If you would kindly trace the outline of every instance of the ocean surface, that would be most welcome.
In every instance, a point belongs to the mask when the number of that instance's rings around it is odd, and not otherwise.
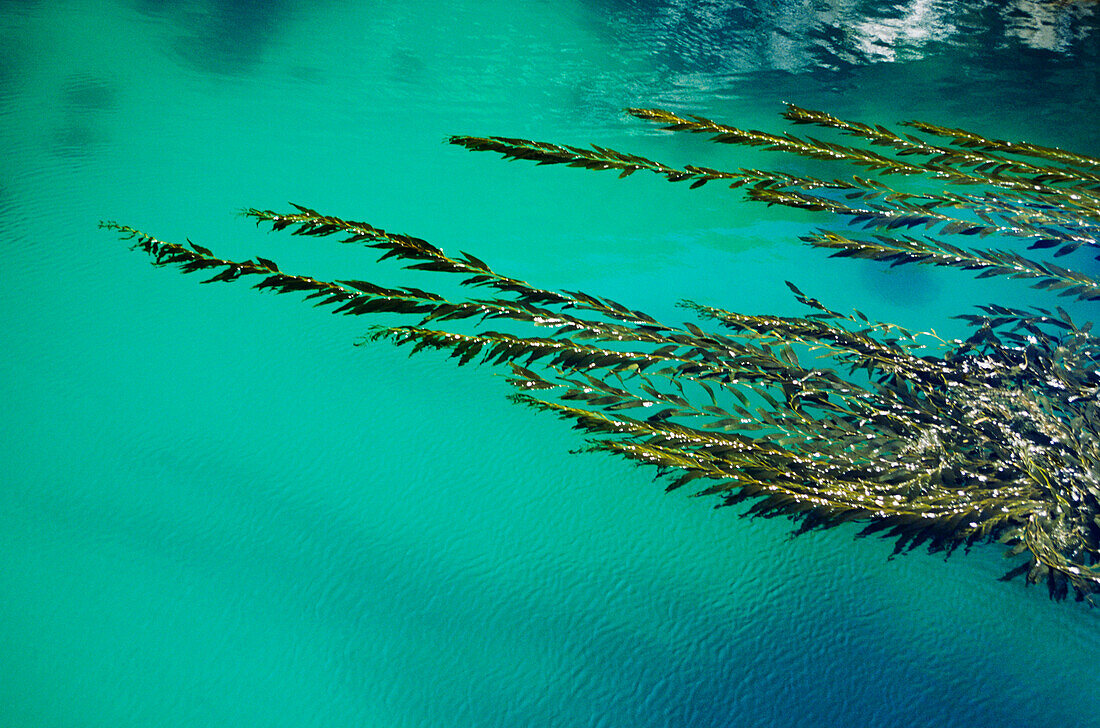
[[[358,247],[260,230],[238,214],[243,207],[288,209],[290,201],[475,254],[499,271],[543,287],[595,292],[669,321],[684,321],[683,297],[747,313],[800,313],[784,279],[830,305],[952,337],[964,329],[949,317],[990,301],[1023,305],[1043,300],[1017,281],[976,281],[966,273],[831,259],[797,241],[829,218],[751,204],[717,183],[693,191],[658,178],[512,163],[445,144],[448,134],[501,135],[618,149],[680,165],[821,169],[799,160],[662,131],[621,112],[627,106],[656,106],[781,133],[783,101],[887,126],[909,118],[1100,154],[1100,5],[1088,2],[546,0],[179,2],[0,1],[0,726],[14,728],[161,726],[372,727],[1048,726],[1093,725],[1100,713],[1098,612],[998,578],[1008,567],[995,545],[945,559],[918,552],[890,560],[891,544],[843,529],[791,539],[787,520],[746,520],[708,500],[667,493],[651,472],[599,454],[571,454],[584,440],[564,422],[512,405],[500,373],[378,343],[354,347],[370,322],[312,308],[292,295],[274,296],[157,268],[96,223],[113,219],[169,241],[192,240],[230,259],[264,255],[292,273],[426,287],[433,282]]]

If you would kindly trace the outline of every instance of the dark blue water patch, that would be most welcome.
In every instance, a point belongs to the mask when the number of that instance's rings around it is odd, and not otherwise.
[[[895,94],[901,97],[923,95],[941,107],[945,117],[974,116],[976,105],[1025,111],[1030,115],[1063,116],[1067,126],[1076,118],[1088,118],[1097,105],[1097,42],[1100,38],[1100,17],[1090,10],[1076,13],[1066,12],[1064,24],[1070,26],[1057,33],[1038,21],[1024,26],[1012,23],[1005,8],[987,5],[976,8],[962,6],[944,16],[941,25],[950,31],[921,43],[899,39],[894,47],[876,45],[882,52],[871,60],[907,60],[905,68],[893,63],[882,64],[881,74],[899,73]],[[811,48],[815,63],[811,77],[835,85],[838,76],[854,80],[865,78],[858,68],[862,63],[832,64],[828,48]],[[856,83],[842,90],[865,97],[878,93],[880,89],[863,87]]]
[[[941,125],[964,128],[990,137],[1055,146],[1094,155],[1100,150],[1100,128],[1091,122],[1100,112],[1100,63],[1079,63],[1077,59],[1042,50],[993,51],[989,56],[977,57],[964,49],[945,49],[940,55],[905,63],[880,63],[812,73],[794,73],[778,70],[751,71],[730,76],[715,87],[715,96],[734,100],[714,103],[718,115],[725,106],[741,109],[744,104],[736,98],[748,89],[766,89],[776,103],[775,123],[764,130],[807,134],[805,127],[791,129],[778,115],[783,100],[806,108],[825,110],[842,118],[885,125],[899,132],[898,122],[919,120]],[[873,105],[867,99],[892,97],[893,106]],[[842,165],[832,165],[829,176],[848,172]],[[718,116],[718,120],[740,126],[738,118]],[[772,155],[773,167],[787,155]],[[991,119],[988,109],[1001,110]],[[947,140],[930,137],[935,143],[944,144]],[[823,133],[815,129],[810,136]]]
[[[862,281],[866,289],[884,301],[909,308],[916,308],[925,306],[936,300],[940,294],[939,280],[929,269],[915,265],[907,265],[892,267],[873,262],[868,262],[860,267]]]
[[[79,74],[68,77],[62,84],[60,98],[61,105],[64,111],[71,113],[78,113],[102,111],[114,108],[116,104],[116,93],[113,87],[106,80],[85,74]]]
[[[30,41],[17,22],[13,21],[9,10],[5,4],[0,4],[0,14],[5,15],[11,24],[11,28],[0,34],[0,112],[12,103],[18,83],[27,77],[29,68],[35,57]],[[14,6],[18,3],[7,3]]]
[[[271,0],[267,2],[255,2],[251,0],[215,0],[200,4],[173,0],[130,0],[137,11],[166,21],[166,25],[176,30],[172,46],[178,56],[195,69],[220,75],[240,75],[250,72],[260,62],[272,39],[278,32],[280,21],[288,7],[294,4],[288,0]]]
[[[117,94],[115,89],[107,80],[88,74],[69,75],[59,88],[58,104],[61,111],[59,124],[52,134],[53,152],[58,156],[66,158],[77,158],[90,155],[106,142],[109,136],[99,116],[117,107]]]
[[[702,4],[685,4],[662,1],[621,0],[613,3],[593,3],[592,22],[602,34],[622,45],[645,53],[659,73],[693,73],[710,74],[770,67],[789,67],[783,59],[785,42],[792,34],[790,16],[781,9],[743,0]],[[804,13],[799,2],[797,12]]]
[[[350,555],[329,578],[346,587],[343,598],[323,601],[319,614],[346,648],[337,666],[355,680],[370,679],[372,657],[391,646],[365,642],[367,625],[386,623],[393,632],[418,634],[424,643],[439,642],[436,670],[449,675],[456,651],[451,636],[463,635],[464,642],[508,654],[487,672],[472,666],[453,676],[449,691],[427,694],[420,685],[408,685],[406,699],[422,696],[429,725],[501,725],[702,726],[755,725],[890,725],[899,713],[894,697],[903,694],[916,724],[993,725],[1009,717],[977,690],[957,689],[967,678],[951,649],[910,654],[907,646],[882,639],[869,655],[865,647],[887,619],[873,595],[841,605],[830,599],[818,601],[763,588],[752,601],[739,605],[736,618],[720,616],[727,611],[637,573],[623,575],[627,581],[601,591],[599,582],[610,582],[606,575],[589,575],[593,582],[582,589],[590,598],[562,603],[553,589],[510,593],[493,580],[423,551],[388,548],[338,524],[328,523],[328,536],[344,543],[334,551]],[[646,627],[608,617],[635,590],[649,596],[653,613],[664,615],[658,639],[645,631]],[[549,687],[531,679],[523,653],[546,656],[561,667],[556,676],[567,684]],[[418,654],[393,655],[393,667],[415,669]],[[765,565],[746,557],[745,568],[760,569]]]
[[[719,78],[724,75],[781,71],[808,75],[841,91],[845,80],[854,70],[868,65],[949,56],[957,63],[951,71],[964,84],[971,69],[1034,66],[1043,54],[1075,64],[1078,71],[1096,58],[1100,14],[1085,3],[986,2],[981,4],[940,2],[854,3],[790,1],[766,3],[732,0],[695,4],[676,3],[671,0],[620,0],[592,4],[590,21],[600,33],[618,45],[623,55],[645,57],[659,79],[687,73]],[[1096,84],[1084,77],[1082,86],[1095,92]],[[859,91],[854,82],[846,90]]]
[[[314,66],[299,64],[294,64],[286,67],[285,72],[285,77],[289,80],[296,81],[309,86],[320,86],[327,82],[328,78],[328,74],[323,70]]]
[[[62,158],[75,159],[89,156],[105,140],[100,131],[94,124],[86,120],[74,120],[57,128],[52,137],[52,150],[55,155]]]
[[[10,99],[11,95],[9,90],[13,82],[16,75],[17,54],[12,46],[6,43],[0,42],[0,107]]]
[[[399,47],[392,51],[387,66],[390,80],[396,83],[419,86],[424,85],[428,78],[427,71],[427,65],[424,59],[413,50]]]
[[[32,16],[39,12],[38,8],[42,4],[40,0],[0,0],[0,13],[7,15],[15,14],[19,15]]]

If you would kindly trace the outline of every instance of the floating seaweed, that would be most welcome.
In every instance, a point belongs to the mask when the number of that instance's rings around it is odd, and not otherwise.
[[[992,304],[960,317],[973,329],[968,338],[949,342],[856,313],[843,314],[787,284],[808,313],[800,317],[747,315],[686,301],[682,304],[708,325],[669,325],[607,298],[579,292],[542,289],[502,274],[471,254],[449,255],[426,241],[296,206],[289,212],[249,209],[245,215],[276,230],[363,244],[418,271],[449,273],[487,295],[458,301],[415,287],[386,287],[362,280],[325,281],[285,272],[265,257],[237,262],[220,258],[203,246],[168,243],[116,222],[101,223],[152,256],[155,265],[211,275],[204,282],[259,278],[255,289],[299,293],[338,314],[407,314],[413,323],[373,327],[363,340],[449,351],[460,366],[472,362],[508,367],[514,402],[564,418],[589,435],[588,448],[653,466],[672,490],[689,486],[698,496],[716,496],[720,505],[749,504],[744,515],[793,518],[800,533],[852,523],[894,541],[894,554],[922,547],[942,554],[997,540],[1020,562],[1001,578],[1046,583],[1053,598],[1092,599],[1100,590],[1100,371],[1100,340],[1060,307],[1021,309]],[[1100,282],[1079,271],[1009,249],[967,247],[962,240],[997,239],[1057,258],[1100,243],[1100,159],[1048,147],[990,139],[971,132],[914,121],[905,125],[924,136],[853,122],[791,105],[784,116],[794,124],[824,127],[855,138],[859,146],[742,129],[656,109],[629,109],[630,114],[672,130],[710,135],[712,140],[857,165],[870,176],[822,179],[754,169],[678,168],[598,146],[584,148],[502,137],[451,137],[451,143],[516,159],[629,174],[643,170],[695,188],[713,181],[742,189],[749,200],[833,213],[848,219],[848,230],[822,230],[803,239],[840,257],[961,268],[978,274],[1030,280],[1032,287],[1085,302],[1100,299]],[[916,177],[943,182],[943,190],[909,192],[882,179]]]

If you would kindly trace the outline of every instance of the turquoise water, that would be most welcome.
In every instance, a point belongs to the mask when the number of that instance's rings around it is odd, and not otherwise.
[[[972,303],[1039,301],[1009,280],[980,285],[965,275],[828,260],[796,243],[820,218],[745,204],[717,184],[693,191],[657,180],[503,162],[442,144],[448,134],[499,134],[579,144],[593,142],[679,164],[800,167],[802,163],[665,134],[621,114],[623,106],[660,105],[753,128],[783,130],[782,101],[887,125],[908,117],[1100,153],[1098,15],[1092,3],[872,3],[600,2],[130,2],[0,2],[0,463],[0,726],[964,726],[1085,724],[1100,712],[1095,680],[1100,635],[1095,612],[995,578],[1007,567],[994,546],[948,560],[918,553],[887,561],[891,546],[841,530],[791,539],[785,521],[745,521],[707,501],[666,494],[647,472],[608,457],[569,454],[581,442],[566,424],[507,403],[508,385],[486,368],[456,368],[442,356],[352,345],[366,325],[294,301],[154,269],[95,224],[113,218],[168,240],[192,239],[226,257],[266,256],[295,273],[423,284],[361,249],[259,231],[235,213],[245,206],[285,209],[289,200],[477,254],[498,270],[546,287],[587,290],[676,321],[682,296],[746,312],[797,312],[783,279],[832,305],[950,334]]]

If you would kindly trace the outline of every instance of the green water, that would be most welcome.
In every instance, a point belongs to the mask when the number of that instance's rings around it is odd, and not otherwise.
[[[496,134],[620,148],[675,164],[803,167],[803,163],[665,134],[621,114],[623,106],[660,105],[753,128],[782,129],[782,101],[882,124],[913,118],[1100,153],[1097,18],[1090,5],[906,3],[451,2],[133,2],[0,2],[0,463],[0,726],[900,726],[1087,725],[1100,711],[1095,681],[1100,629],[1087,607],[1049,602],[1044,591],[995,581],[1007,567],[993,546],[948,561],[917,553],[888,562],[889,545],[840,531],[788,540],[789,523],[742,520],[707,501],[666,494],[647,472],[606,457],[570,454],[581,442],[566,424],[507,403],[508,385],[486,368],[456,368],[442,356],[352,345],[366,324],[280,298],[158,270],[95,225],[111,218],[174,242],[189,238],[226,257],[269,256],[285,270],[317,276],[421,284],[362,249],[259,231],[234,213],[245,206],[285,209],[289,200],[477,254],[498,270],[542,286],[598,292],[664,319],[682,320],[681,297],[748,312],[797,313],[783,279],[834,306],[949,334],[959,329],[948,317],[978,302],[1038,302],[1024,287],[924,269],[885,271],[805,250],[796,240],[822,219],[748,204],[716,184],[692,191],[660,181],[503,162],[442,144],[448,134]]]

